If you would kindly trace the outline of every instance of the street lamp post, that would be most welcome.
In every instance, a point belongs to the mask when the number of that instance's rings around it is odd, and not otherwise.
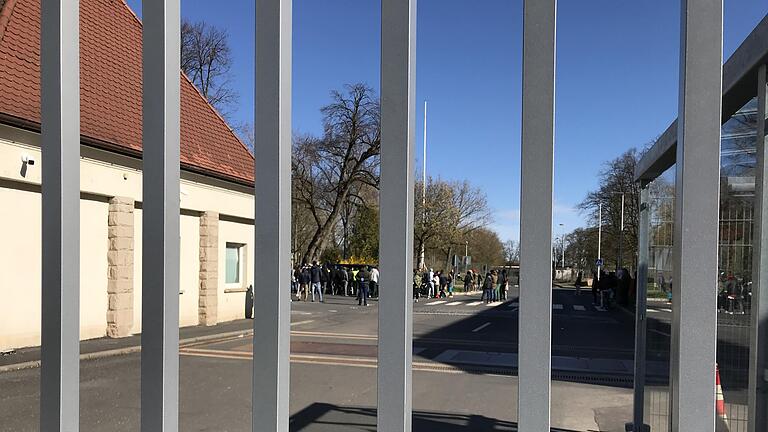
[[[598,249],[597,253],[598,259],[597,258],[598,263],[597,270],[597,280],[600,281],[600,275],[602,267],[601,262],[602,258],[601,257],[601,250],[602,228],[602,203],[599,203],[599,208],[598,231]]]
[[[559,222],[559,226],[564,230],[561,233],[561,258],[562,258],[561,262],[561,266],[564,270],[565,268],[565,248],[564,243],[565,237],[564,224]]]
[[[625,194],[624,192],[612,192],[613,195],[621,195],[621,207],[620,228],[618,248],[617,254],[616,271],[618,272],[619,269],[622,268],[623,254],[623,236],[624,232]]]

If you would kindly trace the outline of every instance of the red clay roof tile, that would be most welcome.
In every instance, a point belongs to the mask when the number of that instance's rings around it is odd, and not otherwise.
[[[140,152],[142,136],[142,28],[140,22],[123,0],[80,0],[80,40],[81,134],[95,143],[103,143],[106,148],[121,148],[130,153]],[[40,43],[40,0],[8,0],[0,11],[0,108],[2,114],[29,123],[39,125],[40,115],[39,47]],[[181,143],[180,154],[182,167],[245,184],[253,184],[253,157],[227,124],[181,72]]]

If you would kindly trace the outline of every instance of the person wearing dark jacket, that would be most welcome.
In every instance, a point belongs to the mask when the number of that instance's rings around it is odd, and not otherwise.
[[[485,277],[483,284],[483,293],[480,300],[484,299],[486,304],[492,302],[492,292],[494,289],[494,283],[492,275],[489,271]]]
[[[369,276],[370,278],[369,268],[364,267],[357,273],[358,291],[358,304],[361,306],[368,306],[368,298]]]
[[[311,281],[311,292],[312,302],[316,301],[315,300],[315,292],[317,292],[319,297],[319,301],[323,303],[323,295],[321,285],[321,276],[322,270],[316,261],[315,261],[310,269]]]
[[[322,265],[320,271],[320,277],[321,291],[325,294],[329,294],[330,285],[329,281],[330,279],[329,275],[329,271],[327,265]]]
[[[299,300],[302,300],[303,296],[303,301],[307,301],[308,295],[309,286],[311,279],[310,273],[308,268],[305,265],[301,270],[299,274],[299,288],[300,286]]]

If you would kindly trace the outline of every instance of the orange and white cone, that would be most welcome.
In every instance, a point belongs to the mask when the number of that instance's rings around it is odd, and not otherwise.
[[[719,367],[720,366],[716,365],[716,414],[719,419],[728,427],[728,418],[726,413],[722,387],[721,384],[719,371]]]

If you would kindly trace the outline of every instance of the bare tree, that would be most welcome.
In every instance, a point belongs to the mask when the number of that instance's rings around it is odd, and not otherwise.
[[[503,245],[504,249],[504,256],[507,264],[511,265],[515,265],[519,264],[520,252],[520,245],[518,241],[512,240],[511,239],[506,241]]]
[[[427,181],[426,196],[426,203],[423,207],[420,199],[415,201],[414,239],[417,253],[421,250],[422,245],[426,248],[438,249],[448,262],[456,246],[465,244],[466,239],[473,231],[485,227],[492,222],[491,211],[488,205],[486,195],[479,189],[471,186],[468,181],[458,182],[449,182],[439,179],[434,179],[430,177]],[[420,181],[416,183],[416,196],[420,196],[423,185]],[[423,269],[424,263],[419,262],[418,266]]]
[[[233,105],[237,103],[238,96],[231,86],[231,74],[232,58],[229,43],[229,35],[226,30],[209,24],[203,21],[193,22],[183,19],[181,25],[181,68],[211,105],[215,107],[224,117],[228,116]]]
[[[349,200],[365,201],[360,193],[362,189],[369,188],[377,189],[379,182],[380,120],[379,102],[371,88],[363,84],[348,85],[345,92],[332,91],[332,102],[321,110],[324,116],[324,137],[300,136],[294,140],[292,163],[294,187],[294,198],[311,213],[314,223],[314,233],[306,249],[304,260],[314,260],[318,259],[336,231],[341,216]]]
[[[619,248],[622,248],[623,262],[633,264],[636,259],[639,218],[639,205],[640,187],[634,180],[635,167],[638,160],[638,152],[633,148],[616,158],[605,163],[603,170],[599,174],[599,185],[597,190],[589,192],[586,197],[579,205],[580,210],[587,213],[596,226],[599,218],[599,210],[602,203],[603,240],[602,251],[606,262],[616,265],[618,260]],[[622,200],[624,194],[624,231],[622,236],[621,229]]]

